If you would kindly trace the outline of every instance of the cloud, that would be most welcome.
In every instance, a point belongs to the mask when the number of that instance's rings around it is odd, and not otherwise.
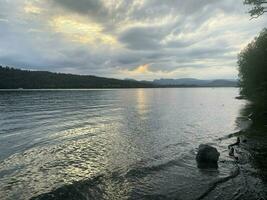
[[[79,0],[75,1],[71,0],[52,0],[54,3],[67,9],[67,10],[75,12],[79,14],[82,14],[90,16],[96,16],[99,18],[104,18],[107,14],[106,10],[101,1],[91,0]]]
[[[40,14],[42,11],[43,10],[39,7],[34,6],[32,3],[28,2],[27,1],[24,7],[25,12],[27,13],[36,14]]]
[[[161,40],[164,36],[165,35],[163,31],[161,31],[159,27],[135,27],[129,29],[125,31],[120,35],[119,40],[126,45],[127,48],[139,50],[156,49],[160,47],[161,46],[160,44]]]
[[[71,18],[67,16],[56,16],[58,17],[54,17],[51,21],[51,25],[54,29],[55,31],[63,34],[70,39],[70,40],[75,41],[82,43],[89,43],[93,45],[99,44],[100,43],[112,45],[116,45],[117,42],[115,37],[111,35],[104,33],[103,32],[103,27],[99,24],[89,21],[84,22]]]
[[[200,1],[190,0],[186,1],[182,0],[77,0],[31,0],[9,1],[0,1],[0,64],[31,69],[83,74],[91,74],[110,77],[144,79],[189,77],[208,78],[233,78],[237,77],[236,62],[237,53],[249,43],[267,23],[266,16],[252,21],[241,1],[229,0],[222,1],[212,0],[204,0]]]

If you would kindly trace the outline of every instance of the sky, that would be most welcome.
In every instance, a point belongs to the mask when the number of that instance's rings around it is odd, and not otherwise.
[[[237,55],[267,24],[267,15],[251,20],[248,13],[249,7],[243,5],[242,0],[0,0],[0,65],[32,70],[39,70],[68,73],[93,75],[118,78],[131,78],[139,80],[150,80],[162,78],[184,78],[188,77],[204,79],[215,79],[219,78],[232,79],[238,77],[237,64]]]

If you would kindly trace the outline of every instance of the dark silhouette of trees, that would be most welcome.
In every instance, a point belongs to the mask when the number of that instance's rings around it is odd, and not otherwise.
[[[245,96],[249,99],[255,102],[267,104],[267,29],[263,29],[261,33],[239,54],[238,58],[239,74],[241,90],[241,94]]]
[[[138,88],[153,87],[152,83],[146,83],[130,80],[122,80],[85,75],[75,75],[71,74],[55,73],[44,71],[29,71],[12,68],[8,67],[4,67],[0,66],[0,89],[16,89],[20,88],[29,89],[40,89],[67,88],[65,89],[74,88]]]
[[[244,0],[244,4],[247,5],[253,6],[252,7],[249,12],[252,18],[257,18],[263,14],[267,12],[267,0]]]

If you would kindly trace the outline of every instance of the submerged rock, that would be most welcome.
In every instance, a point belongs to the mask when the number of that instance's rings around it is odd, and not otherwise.
[[[217,168],[218,166],[218,161],[220,154],[217,150],[216,148],[206,144],[200,144],[198,150],[198,152],[196,156],[196,160],[199,168]]]

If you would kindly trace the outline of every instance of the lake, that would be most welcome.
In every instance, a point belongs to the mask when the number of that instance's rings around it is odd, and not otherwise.
[[[258,168],[246,159],[238,164],[234,159],[228,156],[227,146],[236,141],[236,137],[228,136],[246,127],[246,119],[241,113],[248,102],[235,99],[239,92],[238,88],[165,88],[163,89],[128,89],[106,90],[30,90],[0,91],[0,199],[102,199],[179,199],[183,200],[202,199],[201,195],[208,191],[204,199],[257,199],[264,198],[266,189],[265,184],[257,174]],[[197,149],[200,143],[209,143],[215,147],[221,152],[218,170],[201,170],[197,168],[195,158]],[[229,176],[234,172],[238,166],[241,172],[232,179],[221,183],[217,181]]]

